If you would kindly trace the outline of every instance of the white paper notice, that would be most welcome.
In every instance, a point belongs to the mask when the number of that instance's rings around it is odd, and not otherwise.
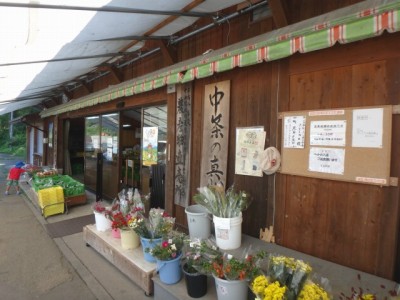
[[[336,148],[319,148],[313,147],[310,148],[309,161],[309,171],[312,171],[326,173],[344,175],[344,168],[345,150]]]
[[[236,147],[235,170],[235,174],[254,176],[262,177],[263,175],[261,167],[260,155],[264,149],[265,143],[266,132],[264,131],[264,127],[255,127],[251,128],[237,128],[236,139]]]
[[[303,116],[292,116],[284,118],[284,148],[304,148],[305,132],[305,128],[306,118]]]
[[[353,119],[352,142],[352,147],[358,147],[382,148],[383,126],[383,108],[375,108],[373,109],[358,109],[353,111]]]
[[[319,146],[345,146],[346,142],[346,120],[331,120],[329,121],[312,121],[310,124],[310,145]]]

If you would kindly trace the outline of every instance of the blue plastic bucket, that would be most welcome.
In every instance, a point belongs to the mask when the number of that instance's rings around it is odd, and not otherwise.
[[[145,237],[140,237],[142,247],[144,256],[144,258],[146,261],[155,263],[156,261],[156,260],[150,253],[146,252],[146,248],[152,249],[155,245],[160,244],[161,244],[162,240],[162,238],[153,239],[143,238]]]
[[[159,273],[161,283],[162,282],[166,284],[174,284],[178,282],[179,282],[182,277],[182,273],[181,269],[180,262],[182,255],[182,253],[174,259],[165,261],[161,260],[157,260],[157,270]]]

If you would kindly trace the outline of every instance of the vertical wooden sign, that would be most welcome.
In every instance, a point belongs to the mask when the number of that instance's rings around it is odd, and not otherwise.
[[[202,151],[201,174],[200,186],[213,185],[220,184],[226,187],[226,179],[228,152],[229,130],[230,106],[230,81],[225,81],[208,85],[205,86],[203,114],[203,132]]]
[[[177,102],[176,125],[176,143],[175,166],[175,186],[174,203],[184,207],[188,206],[189,202],[190,176],[190,152],[192,120],[192,82],[180,85],[177,87]]]

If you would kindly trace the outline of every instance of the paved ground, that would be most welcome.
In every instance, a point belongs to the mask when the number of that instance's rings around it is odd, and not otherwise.
[[[16,195],[14,190],[11,190],[11,195],[4,195],[7,172],[14,163],[21,159],[0,153],[0,294],[0,299],[10,300],[41,299],[119,299],[123,300],[132,299],[153,299],[144,295],[143,291],[94,250],[85,244],[81,233],[53,239],[49,237],[45,229],[44,224],[73,218],[91,213],[91,204],[94,200],[94,195],[88,194],[89,204],[72,207],[67,214],[52,216],[45,220],[41,215],[32,198],[30,186],[22,179],[21,185],[24,191],[23,195]]]

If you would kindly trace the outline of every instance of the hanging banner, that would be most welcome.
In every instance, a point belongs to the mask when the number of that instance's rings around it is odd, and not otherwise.
[[[230,81],[225,81],[208,85],[205,86],[203,114],[203,131],[202,152],[201,173],[200,186],[221,184],[226,187],[226,177],[228,153],[229,132],[230,90]]]
[[[178,85],[177,90],[176,134],[175,169],[175,188],[174,203],[185,207],[189,205],[190,174],[190,152],[192,120],[192,83],[187,83]]]
[[[157,164],[157,158],[158,150],[157,152],[158,144],[158,127],[143,127],[143,136],[142,153],[143,165],[146,166],[150,166],[156,164]]]
[[[236,133],[236,146],[235,169],[235,174],[262,177],[263,175],[261,168],[261,154],[264,149],[266,133],[264,130],[264,127],[251,127],[247,128],[237,128]]]

